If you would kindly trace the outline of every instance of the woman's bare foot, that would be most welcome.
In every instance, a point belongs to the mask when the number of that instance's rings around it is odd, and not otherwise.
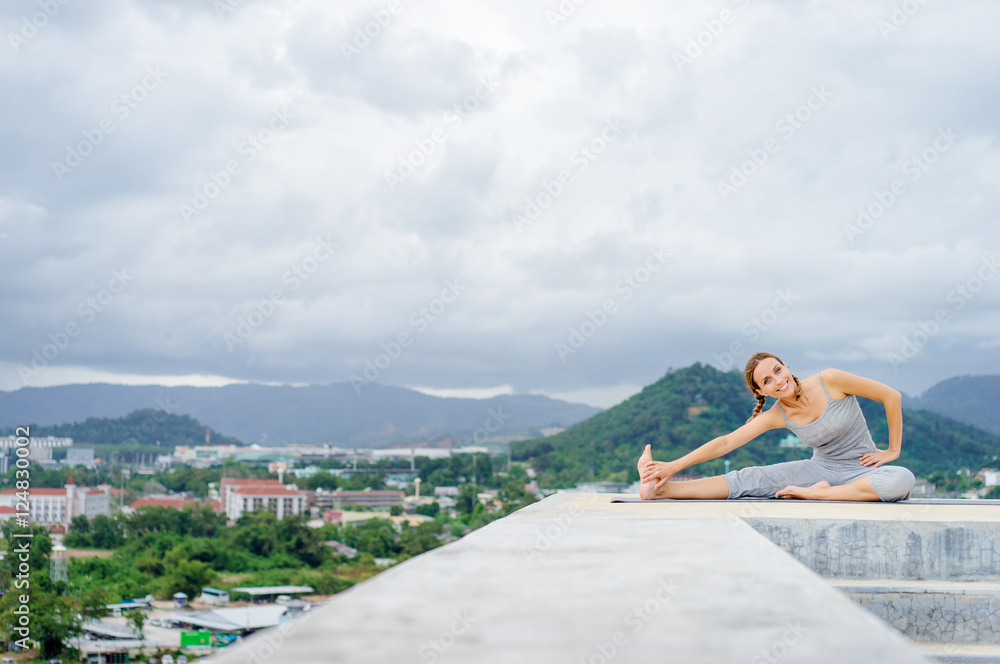
[[[816,483],[806,488],[790,485],[776,493],[776,497],[783,498],[814,499],[822,499],[823,494],[822,489],[828,489],[831,485],[825,480]]]
[[[654,488],[657,480],[653,479],[640,485],[640,498],[645,501],[656,498]],[[638,461],[637,466],[641,477],[643,469],[648,461],[652,460],[651,447],[648,443]]]

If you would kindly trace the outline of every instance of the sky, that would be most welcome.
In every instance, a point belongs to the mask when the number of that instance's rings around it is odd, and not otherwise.
[[[608,408],[675,369],[698,362],[739,371],[754,350],[775,352],[802,378],[830,366],[882,381],[912,396],[953,375],[1000,374],[1000,205],[1000,43],[995,37],[1000,5],[990,2],[721,0],[704,3],[570,0],[457,3],[432,0],[316,1],[35,0],[0,4],[3,150],[0,167],[0,390],[89,382],[180,385],[352,383],[358,395],[375,382],[454,396],[536,393]]]

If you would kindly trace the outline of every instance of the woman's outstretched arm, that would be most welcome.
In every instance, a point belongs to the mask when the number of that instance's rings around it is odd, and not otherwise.
[[[896,390],[880,382],[836,369],[826,369],[821,374],[821,378],[827,386],[845,394],[852,394],[881,402],[885,410],[889,434],[889,450],[865,454],[860,457],[860,464],[867,466],[876,467],[895,460],[901,455],[902,430],[902,421],[901,394]]]
[[[660,488],[673,475],[690,466],[722,456],[743,445],[769,430],[784,427],[784,423],[780,415],[773,408],[762,413],[735,431],[711,440],[679,459],[669,462],[658,462],[651,459],[639,462],[640,481],[644,483],[654,479],[658,480],[653,490]]]

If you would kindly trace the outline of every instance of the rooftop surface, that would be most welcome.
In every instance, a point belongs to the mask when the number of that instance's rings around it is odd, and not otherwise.
[[[950,554],[939,542],[963,544],[955,556],[968,558],[964,581],[972,581],[984,569],[1000,573],[1000,544],[992,545],[1000,514],[1000,505],[958,501],[954,504],[894,503],[841,503],[793,500],[696,502],[611,503],[616,494],[564,493],[553,495],[453,542],[402,563],[345,592],[306,615],[250,637],[208,660],[214,662],[448,662],[507,663],[711,662],[922,663],[932,647],[916,645],[800,561],[800,551],[824,553],[824,565],[841,542],[862,543],[841,559],[876,559],[872,569],[895,572],[894,554],[933,561]],[[771,528],[793,543],[786,547],[754,529]],[[941,657],[959,651],[956,645],[937,646]],[[899,552],[880,549],[900,539]],[[835,568],[829,576],[851,576]],[[953,537],[957,527],[966,539]],[[961,576],[949,567],[949,578]]]

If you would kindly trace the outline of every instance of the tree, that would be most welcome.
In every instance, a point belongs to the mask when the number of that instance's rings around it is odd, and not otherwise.
[[[418,505],[415,509],[415,514],[425,515],[433,518],[437,517],[440,512],[440,504],[436,501],[426,505]]]
[[[415,527],[408,527],[404,526],[399,541],[400,548],[405,555],[410,556],[418,555],[443,544],[437,537],[442,531],[442,525],[434,521],[421,523]]]
[[[122,526],[117,515],[110,516],[101,514],[96,516],[90,524],[90,538],[93,547],[104,549],[113,549],[119,547],[124,541],[122,533]]]
[[[191,561],[181,560],[171,566],[165,577],[161,581],[161,597],[169,597],[178,592],[184,592],[190,597],[195,597],[199,595],[202,588],[211,584],[216,577],[216,572],[205,563],[200,561]]]
[[[463,514],[469,514],[473,512],[478,502],[478,490],[476,485],[470,484],[465,484],[460,489],[456,501],[456,507],[459,512]]]
[[[140,646],[141,648],[144,637],[144,626],[148,617],[145,612],[140,606],[129,611],[128,612],[126,617],[129,624],[135,629],[140,641]]]
[[[53,590],[46,571],[31,574],[30,607],[30,637],[38,643],[43,658],[51,658],[56,656],[63,650],[63,642],[81,633],[80,605],[74,599],[61,596]],[[19,592],[7,592],[0,600],[0,632],[10,635],[12,642],[17,642],[19,635],[17,629],[20,625],[20,616],[14,611],[21,606]]]
[[[65,538],[64,542],[66,546],[71,547],[87,548],[93,545],[90,535],[89,523],[88,518],[84,515],[76,515],[71,520],[69,530]]]

